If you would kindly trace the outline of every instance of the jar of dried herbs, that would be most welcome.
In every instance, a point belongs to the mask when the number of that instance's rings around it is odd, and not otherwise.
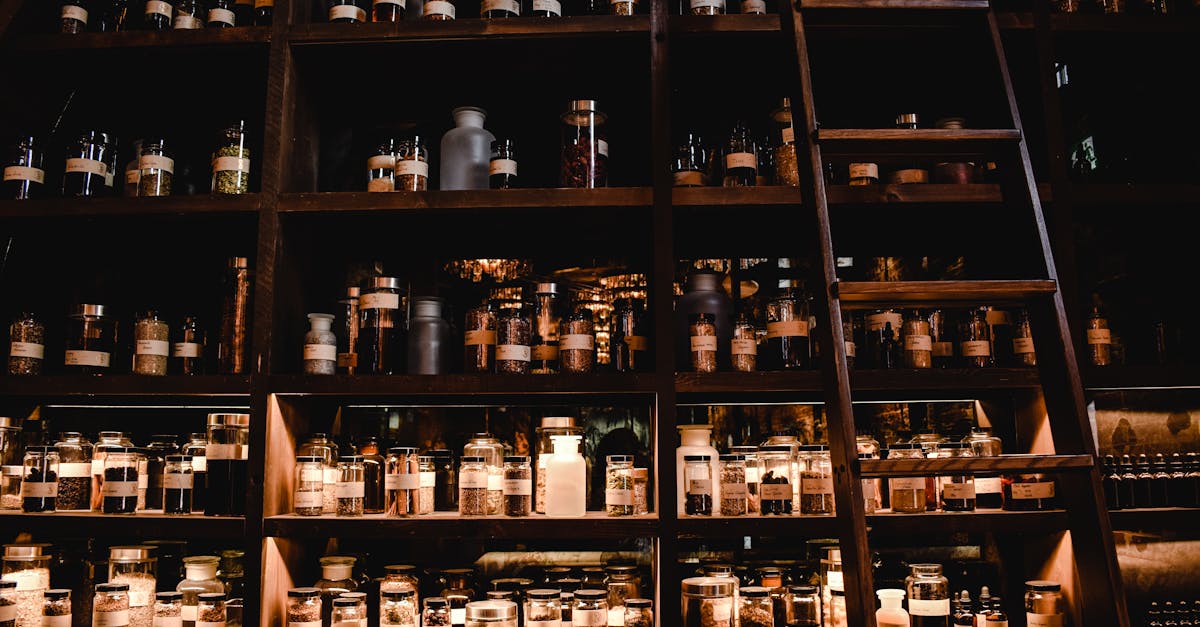
[[[3,170],[3,198],[19,200],[40,197],[43,190],[45,181],[45,173],[43,169],[43,152],[33,136],[23,136],[10,148]]]
[[[293,496],[293,510],[295,514],[303,516],[317,516],[322,515],[324,495],[324,464],[322,456],[296,456],[294,489]]]
[[[681,581],[682,601],[682,613],[683,625],[690,627],[735,627],[734,598],[737,579],[730,577],[693,577]]]
[[[625,599],[624,612],[624,619],[623,623],[624,627],[651,627],[655,626],[653,608],[653,601],[649,599],[635,598]]]
[[[902,361],[905,368],[927,369],[933,366],[933,347],[930,326],[928,319],[920,310],[912,310],[905,313],[902,329],[903,345]]]
[[[690,355],[691,368],[694,372],[707,373],[717,372],[717,359],[718,351],[716,329],[713,314],[702,313],[690,315],[689,321]]]
[[[459,513],[464,516],[483,516],[488,514],[488,470],[484,458],[480,456],[463,456],[461,462],[458,473],[458,493]]]
[[[137,317],[134,327],[135,353],[133,357],[133,373],[138,375],[163,376],[167,375],[168,357],[170,353],[169,334],[169,325],[159,318],[157,310],[148,310]]]
[[[495,362],[497,373],[508,374],[528,374],[531,360],[530,335],[530,322],[523,309],[506,309],[497,322]],[[560,360],[563,352],[560,344]]]
[[[703,187],[708,185],[708,178],[709,154],[702,140],[696,133],[688,133],[681,144],[676,149],[672,165],[673,181],[673,187]]]
[[[834,501],[831,459],[827,445],[810,445],[806,457],[805,467],[800,470],[801,481],[800,504],[800,513],[804,515],[834,515]]]
[[[56,506],[59,471],[59,455],[55,446],[30,446],[25,449],[23,464],[23,473],[21,483],[22,510],[27,513],[55,512]]]
[[[720,511],[721,516],[742,516],[748,514],[748,492],[746,466],[746,456],[738,454],[721,455],[719,459],[720,491],[721,498]]]
[[[86,511],[91,509],[91,478],[92,444],[78,432],[62,432],[54,445],[59,455],[57,510],[66,511]]]
[[[609,7],[609,13],[613,15],[627,16],[636,15],[638,4],[638,0],[611,0]]]
[[[517,517],[530,515],[532,511],[533,494],[532,471],[529,456],[508,456],[504,457],[502,491],[503,511],[504,515]]]
[[[246,142],[244,121],[239,120],[221,131],[218,142],[218,146],[212,157],[212,192],[218,194],[244,194],[248,192],[251,167],[251,154]],[[225,9],[215,8],[210,10],[210,26],[212,26],[212,15],[214,11],[224,11],[232,21],[232,12]],[[223,0],[217,0],[218,4]]]
[[[367,160],[368,179],[367,192],[388,192],[396,190],[394,174],[397,148],[395,139],[387,139],[380,143],[373,154]]]
[[[421,504],[421,472],[416,448],[407,447],[393,447],[388,449],[386,461],[385,488],[385,511],[389,517],[409,517],[418,515]]]
[[[303,356],[303,373],[308,374],[331,375],[336,373],[337,357],[337,339],[332,330],[334,316],[330,314],[310,313],[307,317],[311,326],[304,339]]]
[[[10,324],[10,348],[8,360],[8,374],[18,376],[39,375],[42,371],[45,349],[44,326],[34,314],[26,312],[21,314]]]
[[[633,465],[634,457],[630,455],[609,455],[606,459],[606,469],[605,500],[607,515],[612,516],[630,516],[635,514]]]
[[[432,514],[434,510],[436,483],[436,468],[433,456],[418,456],[419,476],[418,514],[423,515]]]
[[[311,627],[321,624],[322,614],[321,590],[314,587],[290,589],[287,594],[286,619],[288,627]]]
[[[89,3],[88,0],[63,0],[60,7],[60,13],[61,23],[60,32],[66,34],[79,34],[87,31],[89,13],[88,8]]]
[[[779,135],[774,150],[774,171],[776,184],[795,187],[799,186],[799,173],[790,99],[785,97],[782,101],[779,108],[773,112],[772,117]],[[765,3],[760,0],[742,0],[743,13],[765,13]],[[756,1],[762,4],[762,11],[749,11],[745,10],[748,3]]]
[[[233,27],[237,25],[236,20],[236,15],[234,11],[235,5],[234,0],[212,0],[212,5],[209,9],[207,16],[207,27],[212,28],[218,28]]]
[[[599,111],[596,100],[573,100],[568,105],[568,110],[560,116],[563,124],[560,179],[560,186],[571,188],[598,188],[607,186],[608,141],[604,127],[608,117]],[[617,5],[628,5],[630,15],[634,3],[617,0],[612,5],[616,15]]]
[[[517,153],[514,139],[497,139],[491,143],[491,152],[489,164],[489,188],[494,189],[508,189],[516,187],[518,172]],[[516,5],[516,0],[507,0]]]
[[[595,338],[595,329],[591,311],[581,305],[577,305],[574,312],[569,315],[562,323],[562,329],[559,335],[559,355],[561,372],[571,374],[584,374],[592,372],[596,361]]]
[[[196,621],[197,627],[223,627],[227,621],[226,598],[225,593],[199,593],[198,598]]]
[[[733,328],[733,338],[731,344],[731,355],[733,370],[741,372],[754,372],[757,367],[757,329],[751,320],[743,313],[738,316]]]
[[[364,515],[365,497],[365,470],[362,455],[348,455],[339,457],[338,466],[337,501],[336,516],[352,517]]]
[[[129,610],[129,585],[124,583],[104,583],[95,585],[95,595],[93,601],[92,619],[91,623],[93,627],[128,627],[130,623]]]
[[[108,317],[105,305],[81,304],[73,307],[69,315],[65,340],[64,365],[70,370],[83,374],[100,374],[109,370],[116,342],[116,321]]]
[[[685,514],[690,515],[712,516],[713,479],[712,474],[711,457],[707,455],[684,455],[684,464]]]
[[[156,592],[153,607],[154,627],[182,627],[182,607],[183,593],[178,591]]]
[[[204,28],[207,15],[206,9],[204,5],[204,0],[177,0],[175,8],[175,14],[172,25],[173,29],[187,30]]]
[[[106,182],[111,175],[109,164],[115,152],[115,140],[109,134],[99,131],[87,131],[78,136],[68,149],[64,168],[63,183],[63,196],[98,196],[108,194],[110,189]]]
[[[684,4],[684,12],[693,15],[719,15],[725,13],[725,0],[683,0]]]
[[[419,617],[417,612],[416,597],[416,589],[408,590],[389,590],[381,592],[380,627],[417,627]]]
[[[762,515],[789,515],[793,513],[793,490],[791,478],[795,463],[795,450],[791,444],[776,444],[759,447],[760,481],[759,490],[760,508]]]
[[[395,191],[425,191],[428,187],[429,168],[428,155],[425,143],[421,136],[415,134],[413,137],[404,139],[397,144],[397,148],[394,172],[395,180]],[[433,0],[424,4],[424,10],[429,13],[431,5],[448,5],[453,20],[453,4],[444,0]]]
[[[422,13],[422,19],[433,21],[451,21],[455,19],[456,9],[454,2],[451,0],[428,0],[423,4]]]
[[[890,495],[890,502],[892,511],[898,513],[921,513],[926,511],[926,481],[924,477],[893,477],[888,480],[888,488]],[[887,459],[921,459],[925,457],[920,444],[916,443],[895,443],[888,447]]]
[[[43,592],[42,618],[41,625],[45,627],[71,627],[72,621],[71,589],[48,589]]]

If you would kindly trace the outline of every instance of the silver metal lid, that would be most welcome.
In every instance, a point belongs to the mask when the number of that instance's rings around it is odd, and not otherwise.
[[[247,269],[249,266],[249,262],[247,257],[231,257],[228,262],[228,267],[231,269]]]
[[[142,545],[133,545],[129,546],[115,546],[110,548],[109,562],[123,563],[144,561],[154,559],[152,555],[154,547]]]
[[[12,417],[4,416],[0,416],[0,428],[19,428],[20,424],[20,420]]]
[[[441,297],[427,296],[422,297],[413,298],[413,315],[424,317],[440,317],[445,301]]]
[[[468,621],[475,620],[515,620],[517,615],[517,608],[515,603],[511,601],[493,599],[481,601],[471,602],[466,605],[466,617]]]
[[[369,283],[370,289],[392,289],[399,290],[401,286],[398,278],[392,277],[373,277]]]
[[[347,297],[356,298],[360,296],[361,291],[360,287],[356,286],[349,286],[346,293]]]
[[[541,421],[541,428],[572,428],[577,426],[575,417],[544,417]]]
[[[4,559],[25,559],[42,557],[44,548],[51,545],[44,543],[19,543],[15,544],[4,544]]]
[[[733,593],[735,582],[728,578],[704,577],[685,578],[680,585],[683,593],[697,596],[714,597],[731,597]]]
[[[940,129],[962,129],[966,127],[966,120],[962,117],[946,117],[948,118],[943,118],[936,121],[935,126]]]
[[[919,115],[916,113],[902,113],[896,116],[896,125],[915,125],[919,124]]]
[[[559,294],[559,284],[551,282],[547,282],[545,283],[538,283],[536,286],[536,294]]]
[[[104,305],[94,304],[76,304],[71,307],[70,315],[75,316],[89,316],[104,317],[106,314],[106,308]]]
[[[249,427],[250,418],[250,414],[228,413],[214,413],[208,415],[207,424],[210,426],[222,426]]]
[[[598,111],[598,105],[596,100],[573,100],[569,102],[567,109],[570,111]]]

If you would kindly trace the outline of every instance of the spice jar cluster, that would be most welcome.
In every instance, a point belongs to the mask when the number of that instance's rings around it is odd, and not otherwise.
[[[21,431],[16,419],[0,416],[0,431],[4,432],[2,456],[3,472],[0,482],[0,510],[20,510],[27,513],[88,512],[116,515],[158,511],[172,516],[200,513],[210,516],[244,516],[247,480],[249,415],[243,414],[209,414],[206,431],[183,437],[172,434],[153,435],[145,446],[139,446],[123,431],[100,431],[94,441],[80,432],[64,432],[44,444],[29,445],[21,449],[10,436]]]
[[[88,32],[123,32],[139,30],[159,31],[168,30],[190,30],[208,28],[227,28],[243,26],[268,26],[272,24],[274,0],[148,0],[132,3],[127,0],[60,0],[60,32],[73,35]]]

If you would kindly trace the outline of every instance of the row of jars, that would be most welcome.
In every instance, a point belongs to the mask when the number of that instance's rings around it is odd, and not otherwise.
[[[60,0],[60,32],[67,34],[78,34],[86,32],[118,32],[134,30],[155,30],[217,28],[253,25],[268,26],[272,24],[274,0],[147,0],[141,2],[126,0]]]
[[[249,368],[251,299],[253,275],[244,256],[229,259],[225,280],[221,325],[214,355],[196,315],[185,315],[174,333],[157,310],[146,310],[136,316],[126,348],[132,353],[130,372],[137,375],[162,376],[169,374],[192,375],[203,374],[214,360],[218,374],[246,374]],[[72,307],[66,319],[62,368],[69,373],[94,375],[114,372],[114,357],[119,345],[119,324],[109,307],[99,304],[79,304]],[[9,327],[8,374],[16,376],[41,375],[44,369],[46,352],[46,326],[39,316],[27,312],[19,314]]]
[[[402,139],[388,139],[380,143],[367,161],[367,192],[424,191],[429,190],[430,161],[424,138],[420,135],[413,135]],[[518,187],[519,171],[516,142],[511,139],[496,139],[490,141],[490,156],[487,163],[487,189],[509,189]],[[482,162],[478,166],[482,176]]]
[[[131,159],[123,169],[119,162],[117,137],[103,131],[93,130],[80,133],[69,145],[66,151],[61,188],[61,195],[69,197],[119,196],[167,196],[172,194],[176,174],[190,176],[191,167],[181,163],[177,166],[174,156],[175,144],[164,138],[141,139],[133,142]],[[212,175],[209,189],[215,194],[244,194],[248,192],[252,161],[242,120],[220,130],[210,162]],[[43,148],[35,136],[24,136],[15,144],[10,146],[4,164],[3,197],[9,199],[28,199],[47,196]]]
[[[406,20],[449,21],[457,19],[460,3],[455,0],[326,0],[326,17],[330,23],[398,22]],[[640,0],[574,0],[565,4],[560,0],[481,0],[479,17],[486,19],[516,18],[525,15],[533,17],[554,17],[595,15],[633,15],[639,12]]]
[[[79,432],[64,432],[52,445],[33,445],[20,452],[6,437],[3,472],[0,478],[0,509],[19,510],[29,513],[94,511],[106,514],[133,514],[144,510],[184,515],[199,511],[210,516],[244,516],[248,465],[248,414],[209,414],[207,433],[193,433],[181,447],[177,435],[153,435],[148,446],[138,447],[121,431],[102,431],[94,445]],[[10,418],[0,418],[0,425],[13,424]]]
[[[356,558],[347,556],[325,556],[320,559],[322,577],[311,587],[289,590],[286,609],[288,624],[295,625],[365,621],[378,617],[379,625],[401,627],[486,624],[496,627],[563,623],[576,625],[643,627],[653,625],[652,603],[642,598],[643,589],[638,567],[629,563],[580,568],[581,578],[571,567],[549,566],[540,580],[522,577],[493,578],[488,592],[481,594],[472,568],[435,569],[424,573],[413,565],[388,565],[381,579],[355,577]]]

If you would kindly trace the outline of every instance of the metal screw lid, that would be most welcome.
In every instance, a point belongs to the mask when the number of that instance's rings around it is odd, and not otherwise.
[[[339,457],[339,462],[354,463],[362,462],[364,458],[362,455],[345,455]]]
[[[459,460],[463,463],[483,463],[485,460],[485,458],[481,456],[464,456]]]
[[[207,416],[207,424],[210,426],[216,426],[249,427],[250,417],[249,413],[214,413]]]
[[[56,600],[69,599],[71,591],[68,589],[50,589],[43,591],[43,596],[45,600]]]
[[[416,596],[416,590],[408,589],[410,590],[394,590],[384,591],[381,596],[385,600],[400,601]]]
[[[542,417],[540,428],[573,428],[577,426],[575,417],[556,416],[556,417]]]
[[[897,115],[896,120],[896,125],[919,125],[919,115],[916,113],[902,113]]]
[[[517,613],[517,607],[513,601],[491,599],[482,601],[471,602],[466,605],[467,620],[515,620]]]
[[[183,592],[174,591],[156,592],[155,599],[162,601],[169,601],[182,600]],[[312,588],[315,594],[319,594],[319,590]],[[294,591],[289,591],[289,596],[293,596],[292,593]]]
[[[401,287],[399,279],[394,277],[373,277],[369,283],[369,289],[388,289],[399,290]]]
[[[318,463],[323,462],[323,458],[319,456],[296,456],[296,463]]]
[[[575,599],[592,600],[607,599],[607,591],[603,590],[585,589],[583,590],[578,590],[574,593]]]
[[[769,588],[758,586],[740,587],[739,594],[744,597],[756,598],[769,596],[770,592]]]
[[[202,593],[198,595],[198,599],[202,602],[217,602],[226,600],[226,593]]]
[[[684,455],[684,462],[704,462],[711,461],[711,455]]]
[[[109,562],[113,562],[123,563],[142,561],[153,559],[152,554],[154,547],[141,545],[133,545],[129,546],[115,546],[110,548]]]
[[[681,582],[681,586],[683,593],[692,595],[710,597],[728,597],[732,596],[735,583],[728,578],[704,577],[694,577],[685,579]]]
[[[72,316],[87,316],[104,317],[106,314],[106,308],[104,305],[94,304],[76,304],[71,307],[69,314]]]
[[[628,608],[649,608],[653,606],[653,601],[649,599],[635,598],[625,599],[625,606]]]
[[[545,283],[538,283],[536,286],[536,294],[559,294],[559,284],[551,282],[547,282]]]
[[[561,590],[557,589],[534,589],[526,591],[526,596],[531,599],[542,600],[554,600],[560,598]]]
[[[630,455],[609,455],[606,459],[608,463],[631,463],[635,461],[634,456]]]

